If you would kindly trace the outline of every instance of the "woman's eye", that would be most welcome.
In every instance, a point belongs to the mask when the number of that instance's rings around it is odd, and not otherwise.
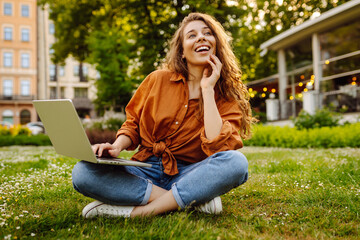
[[[210,32],[205,32],[205,35],[212,35],[212,33]]]
[[[190,36],[189,34],[189,38],[193,38],[197,36],[195,34],[191,34]]]

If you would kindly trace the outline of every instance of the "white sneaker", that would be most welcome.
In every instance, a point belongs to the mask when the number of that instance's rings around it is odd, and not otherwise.
[[[134,206],[122,206],[110,205],[103,203],[99,201],[95,201],[85,206],[82,212],[82,216],[85,218],[92,218],[97,216],[116,217],[122,217],[129,218],[131,213],[134,208]]]
[[[201,205],[195,206],[194,209],[198,211],[210,214],[220,214],[222,211],[222,205],[221,198],[218,196],[208,202]]]

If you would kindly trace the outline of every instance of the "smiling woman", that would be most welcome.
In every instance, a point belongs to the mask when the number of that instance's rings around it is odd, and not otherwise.
[[[181,23],[170,44],[170,49],[164,69],[158,70],[146,77],[126,107],[127,119],[117,133],[117,138],[114,143],[95,144],[92,151],[100,156],[105,154],[115,157],[123,150],[140,149],[133,155],[132,160],[142,161],[152,164],[152,168],[145,168],[129,166],[102,166],[80,161],[73,169],[73,185],[76,190],[86,196],[97,199],[83,209],[83,216],[89,218],[97,216],[130,217],[153,215],[193,206],[195,210],[216,215],[222,211],[221,195],[246,182],[248,177],[247,160],[245,156],[236,150],[243,146],[242,139],[250,137],[250,125],[253,120],[249,103],[247,90],[241,80],[240,67],[228,42],[229,38],[220,23],[209,15],[191,12]]]
[[[212,33],[211,29],[202,21],[197,20],[189,23],[184,29],[185,35],[183,43],[183,49],[184,47],[183,55],[183,59],[186,59],[188,68],[193,68],[197,66],[202,66],[208,62],[210,54],[215,54],[216,50],[216,40]]]

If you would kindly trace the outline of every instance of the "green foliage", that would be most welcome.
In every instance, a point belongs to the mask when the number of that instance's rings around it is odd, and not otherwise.
[[[94,101],[98,110],[102,110],[113,108],[114,110],[118,110],[130,100],[132,91],[135,87],[134,82],[127,73],[127,71],[129,64],[130,52],[131,44],[126,40],[125,35],[124,26],[108,26],[104,24],[101,29],[94,31],[88,40],[90,50],[92,51],[88,60],[92,63],[96,64],[96,69],[102,76],[96,81],[97,93],[97,99]]]
[[[0,126],[0,136],[12,136],[23,135],[27,136],[31,135],[31,130],[28,128],[19,124],[17,125],[11,126],[10,128],[2,126]]]
[[[105,124],[106,124],[107,128],[108,129],[112,131],[116,131],[119,130],[124,122],[123,120],[115,118],[111,118],[107,120]]]
[[[57,40],[53,47],[55,51],[53,58],[54,63],[63,63],[70,54],[81,63],[85,61],[94,64],[102,77],[96,83],[98,89],[96,105],[99,110],[112,108],[116,109],[126,104],[131,95],[132,91],[145,76],[161,65],[168,49],[168,43],[181,20],[191,12],[205,12],[218,19],[231,36],[235,54],[241,62],[244,82],[261,78],[276,73],[277,69],[276,53],[272,51],[261,57],[259,45],[267,40],[284,31],[309,19],[315,11],[324,12],[349,0],[329,1],[314,0],[310,1],[284,1],[280,4],[275,0],[266,1],[260,0],[251,1],[197,0],[168,1],[162,0],[151,1],[137,0],[128,1],[88,0],[79,1],[75,0],[60,1],[56,0],[40,0],[39,5],[48,5],[51,10],[50,17],[55,23],[55,36]],[[83,70],[80,68],[80,78]]]
[[[22,145],[26,145],[43,146],[47,146],[51,145],[51,142],[48,136],[43,134],[33,135],[25,135],[21,134],[19,135],[14,136],[8,135],[0,135],[0,146]]]
[[[298,117],[293,120],[295,127],[300,130],[303,129],[308,129],[326,127],[324,126],[331,127],[337,126],[339,125],[340,115],[325,108],[317,110],[316,110],[315,114],[312,115],[303,110],[299,113]]]
[[[267,121],[266,113],[259,111],[257,111],[253,110],[252,112],[252,116],[256,118],[259,122],[260,123],[266,123]]]
[[[360,147],[360,122],[355,124],[350,124],[342,126],[332,127],[326,127],[310,129],[305,129],[299,130],[295,128],[288,127],[268,126],[258,125],[253,128],[254,132],[252,138],[243,142],[247,146],[268,146],[275,147],[298,148],[326,148],[349,147],[353,147],[357,148]]]
[[[7,127],[0,125],[0,136],[7,136],[11,135],[10,129]]]

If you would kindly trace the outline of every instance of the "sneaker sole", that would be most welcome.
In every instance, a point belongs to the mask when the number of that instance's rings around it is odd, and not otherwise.
[[[99,201],[95,201],[91,203],[84,207],[83,211],[82,212],[82,216],[85,218],[92,218],[96,216],[97,215],[92,216],[88,214],[95,208],[104,204],[105,203],[103,203]]]

